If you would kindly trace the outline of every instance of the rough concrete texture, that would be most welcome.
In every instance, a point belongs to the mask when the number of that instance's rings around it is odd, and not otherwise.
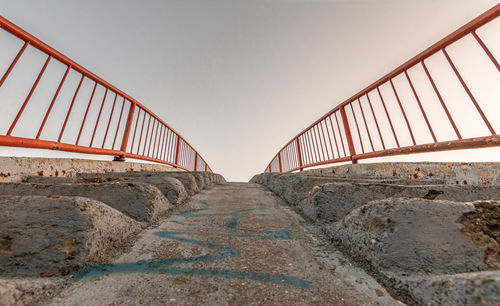
[[[45,278],[26,277],[22,278],[0,278],[0,305],[36,305],[42,304],[41,302],[59,292],[63,282],[61,278],[57,279],[53,278]]]
[[[416,303],[428,304],[432,301],[448,305],[474,305],[471,301],[500,300],[500,294],[497,281],[477,289],[477,279],[486,279],[490,276],[500,277],[500,271],[475,273],[466,273],[500,269],[499,231],[498,226],[500,218],[476,213],[483,207],[490,207],[492,211],[500,212],[500,201],[480,201],[465,203],[447,201],[399,198],[393,198],[379,201],[373,201],[353,211],[340,221],[324,227],[324,231],[332,240],[337,245],[353,259],[368,265],[368,269],[374,272],[380,281],[391,288],[393,292],[411,304]],[[478,231],[463,224],[468,222],[466,215],[474,215],[474,224],[489,224],[496,229],[492,234]]]
[[[153,185],[157,187],[170,202],[172,205],[178,205],[185,201],[188,197],[188,195],[182,183],[178,180],[174,178],[165,176],[161,176],[144,177],[140,176],[131,177],[127,176],[123,177],[105,177],[95,176],[87,178],[78,178],[74,177],[72,178],[50,177],[25,177],[22,182],[27,183],[50,184],[84,183],[103,183],[107,182],[138,183],[145,183]]]
[[[90,178],[101,177],[105,178],[112,177],[138,177],[151,178],[156,176],[165,177],[171,177],[179,180],[183,184],[185,189],[189,196],[192,196],[200,191],[195,177],[193,174],[185,172],[162,172],[158,173],[154,172],[123,172],[119,173],[104,173],[100,174],[88,173],[81,173],[77,174],[77,178]]]
[[[117,172],[138,171],[179,171],[178,169],[165,165],[141,163],[129,162],[120,162],[76,159],[54,158],[39,158],[17,157],[0,157],[0,182],[13,182],[21,180],[24,176],[36,176],[71,177],[78,173],[86,172],[101,173]]]
[[[415,273],[438,274],[451,274],[490,270],[485,261],[485,250],[479,247],[470,239],[464,236],[461,232],[462,225],[456,221],[465,213],[474,211],[474,203],[460,203],[448,201],[435,201],[419,199],[393,198],[377,201],[373,201],[359,208],[352,211],[342,220],[326,227],[326,231],[333,240],[341,245],[353,256],[368,262],[381,273],[393,275],[405,276]]]
[[[488,271],[486,272],[467,273],[451,275],[439,275],[427,277],[409,278],[405,280],[409,285],[410,294],[417,303],[424,305],[447,305],[451,306],[460,305],[500,305],[500,272],[496,271]]]
[[[457,163],[437,162],[427,162],[411,163],[396,162],[392,163],[378,163],[356,164],[343,165],[324,168],[307,170],[302,173],[305,173],[354,177],[358,176],[371,177],[376,177],[380,176],[387,177],[392,176],[407,179],[423,179],[427,178],[436,179],[440,179],[450,184],[472,184],[495,185],[500,185],[500,163],[496,162]]]
[[[24,196],[22,197],[0,196],[0,263],[0,275],[4,277],[39,276],[46,277],[54,275],[66,275],[87,264],[105,263],[119,254],[126,245],[142,228],[140,224],[112,208],[100,202],[86,198],[74,197],[57,197]]]
[[[381,200],[386,198],[395,197],[419,198],[431,200],[448,200],[460,202],[466,202],[484,199],[500,200],[500,188],[496,186],[452,185],[403,185],[372,183],[373,184],[361,183],[330,183],[314,187],[306,198],[296,204],[298,210],[314,222],[335,222],[340,220],[354,209],[359,207],[373,200]]]
[[[314,250],[312,244],[326,244],[307,230],[298,219],[280,205],[281,200],[259,185],[244,183],[226,183],[203,191],[177,210],[174,215],[160,224],[145,231],[130,251],[108,266],[96,266],[85,271],[45,305],[139,305],[324,305],[399,305],[390,295],[366,273],[357,272],[360,277],[359,282],[345,280],[341,271],[353,271],[351,263],[327,250]],[[100,268],[106,268],[107,274]]]
[[[254,176],[251,181],[263,185],[288,202],[290,206],[329,236],[333,243],[352,259],[363,266],[395,295],[410,304],[479,305],[499,304],[500,293],[498,281],[500,265],[500,206],[496,200],[500,200],[500,163],[395,163],[390,164],[350,165],[310,170],[298,173],[266,173]]]
[[[432,179],[406,180],[381,177],[377,178],[342,178],[327,176],[304,174],[293,174],[265,173],[252,178],[252,182],[263,184],[301,212],[305,216],[311,220],[321,222],[331,222],[338,221],[353,209],[361,206],[372,200],[393,197],[413,197],[429,199],[445,199],[457,201],[473,201],[481,199],[500,199],[500,189],[496,186],[462,185],[444,185],[441,181]]]
[[[145,183],[129,183],[113,182],[111,183],[75,184],[43,184],[21,183],[0,183],[0,194],[5,195],[17,196],[26,195],[51,196],[76,196],[87,197],[102,202],[136,220],[147,223],[156,221],[160,218],[168,214],[172,207],[170,203],[155,186]]]

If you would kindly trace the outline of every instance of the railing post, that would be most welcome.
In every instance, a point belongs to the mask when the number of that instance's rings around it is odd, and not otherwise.
[[[356,154],[349,125],[346,113],[343,105],[342,107],[341,105],[340,110],[343,122],[345,132],[348,144],[350,154],[351,158],[353,164],[357,164],[357,160],[352,157],[356,155]]]
[[[180,142],[180,137],[181,136],[177,135],[178,136],[177,140],[176,149],[175,161],[175,165],[178,165],[179,156]]]
[[[282,170],[281,155],[280,152],[278,152],[279,169],[279,170],[281,174]]]
[[[131,103],[126,123],[122,140],[120,149],[121,153],[120,155],[115,157],[114,161],[124,161],[125,159],[125,154],[128,142],[128,140],[133,120],[133,116],[135,111],[136,103],[135,103],[131,101]]]
[[[299,137],[296,138],[297,148],[299,164],[300,171],[303,171],[303,166],[301,153],[301,149],[299,139]]]
[[[194,171],[197,171],[197,164],[198,154],[195,150],[195,156],[194,167]]]

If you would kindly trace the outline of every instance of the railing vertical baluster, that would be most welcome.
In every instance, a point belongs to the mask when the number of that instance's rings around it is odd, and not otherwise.
[[[113,116],[116,103],[116,100],[118,95],[119,94],[115,93],[115,97],[111,108],[111,113],[109,118],[108,121],[104,137],[102,146],[101,147],[101,148],[105,148],[104,147],[107,137],[109,129]]]
[[[474,97],[454,64],[448,54],[445,48],[443,48],[442,51],[444,54],[446,58],[456,75],[462,85],[482,118],[484,122],[490,131],[492,135],[496,134],[493,128],[483,112],[481,108]]]
[[[331,116],[330,114],[329,119],[332,130],[332,133],[334,138],[335,146],[336,144],[336,149],[338,154],[338,158],[340,158],[340,153],[336,137],[334,128],[331,118],[332,114]]]
[[[145,125],[146,111],[144,111],[144,113],[142,123],[141,130],[139,138],[138,145],[136,153],[137,156],[139,154],[142,138],[144,125]]]
[[[380,98],[386,115],[390,125],[394,138],[398,148],[400,147],[399,142],[397,137],[391,120],[387,109],[383,98],[379,89],[379,87],[376,87],[377,91]]]
[[[307,134],[309,142],[309,146],[310,150],[311,158],[310,164],[315,163],[317,160],[318,162],[317,154],[312,138],[312,131],[310,130],[308,130]]]
[[[105,143],[109,129],[113,116],[114,112],[115,104],[116,106],[117,93],[115,93],[115,97],[112,105],[110,117],[108,120],[108,122],[105,133],[103,141],[101,148],[104,148]]]
[[[366,119],[364,113],[363,108],[361,104],[359,97],[358,99],[358,104],[360,108],[364,124],[365,124],[365,128],[367,132],[370,143],[372,150],[373,152],[374,150],[374,148],[372,140],[370,131],[367,125]]]
[[[358,135],[358,136],[362,150],[362,153],[365,153],[362,139],[356,116],[354,110],[353,105],[352,107],[353,103],[352,101],[349,105],[353,114],[354,119]]]
[[[138,125],[140,118],[141,109],[139,109],[137,113],[137,116],[135,124],[134,132],[130,149],[130,153],[134,154],[133,153],[133,149],[136,135]]]
[[[282,169],[281,153],[282,152],[278,152],[277,157],[278,157],[279,165],[279,172],[283,172]]]
[[[413,93],[416,99],[418,105],[420,109],[426,123],[433,139],[436,144],[437,140],[436,137],[432,128],[425,112],[419,98],[417,93],[406,70],[404,72],[407,79],[409,83]]]
[[[439,91],[438,90],[436,85],[430,74],[424,61],[422,59],[421,63],[427,76],[430,81],[433,88],[445,112],[456,134],[458,138],[458,139],[462,139],[462,137],[446,105]]]
[[[85,124],[88,113],[89,110],[94,96],[97,85],[97,82],[95,82],[93,90],[87,106],[85,114],[83,119],[81,125],[78,135],[75,145],[78,145],[81,134],[83,130],[83,128]]]
[[[496,67],[499,72],[500,70],[500,66],[498,62],[490,51],[486,46],[484,43],[477,34],[475,30],[474,30],[471,32],[474,37],[476,40],[480,45],[485,52]],[[1,87],[1,82],[0,85]]]
[[[115,159],[119,160],[124,160],[131,128],[131,126],[133,121],[133,117],[135,110],[136,106],[136,102],[130,101],[131,103],[125,126],[121,144],[120,149],[121,153],[122,152],[120,156]],[[131,154],[133,149],[131,145],[130,152]],[[139,118],[139,114],[138,113],[137,121],[138,123]],[[136,123],[136,127],[137,129],[137,125]],[[134,131],[134,135],[135,137],[135,133]]]
[[[385,145],[380,129],[375,113],[373,107],[368,93],[366,93],[367,101],[368,99],[369,104],[377,129],[381,142],[382,146],[384,150],[386,149]]]
[[[96,131],[100,121],[100,118],[105,102],[107,96],[108,88],[106,88],[105,92],[100,109],[98,115],[95,126],[90,143],[89,147],[93,147],[92,146]]]
[[[23,46],[17,54],[16,56],[4,74],[0,80],[0,87],[1,87],[14,67],[21,56],[22,55],[29,44],[30,43],[26,41]]]
[[[56,100],[61,89],[63,85],[68,73],[71,68],[71,66],[67,66],[67,68],[60,82],[53,98],[47,111],[41,124],[37,134],[36,139],[39,139],[47,120],[50,113]]]
[[[344,142],[342,134],[342,129],[341,131],[340,126],[338,120],[337,114],[338,112],[333,113],[335,114],[336,123],[338,128],[339,133],[341,140],[342,147],[344,154],[345,157],[347,157],[347,154],[346,154]]]
[[[175,160],[174,164],[178,165],[179,163],[179,148],[181,143],[181,139],[178,134],[177,137],[177,143],[175,147]]]
[[[149,130],[151,121],[152,115],[148,114],[149,116],[148,123],[146,131],[146,135],[144,139],[145,139],[143,151],[142,155],[145,155],[147,143],[148,143]]]
[[[331,139],[330,132],[328,128],[328,122],[325,117],[325,119],[324,122],[327,135],[328,135],[329,142],[332,155],[332,159],[335,159],[334,150]]]
[[[123,101],[120,113],[119,119],[118,121],[116,130],[115,135],[113,141],[112,148],[114,151],[116,140],[120,126],[121,121],[125,104],[125,98],[123,98]],[[132,149],[131,150],[132,152]]]
[[[33,85],[29,93],[11,125],[7,133],[7,136],[10,136],[13,130],[24,110],[29,101],[37,86],[40,80],[44,73],[44,72],[52,57],[52,56],[49,55],[46,60],[41,70],[38,75],[38,76]]]
[[[315,127],[317,126],[313,126],[311,129],[313,134],[311,136],[313,137],[315,148],[315,152],[317,152],[317,161],[321,161],[321,153],[318,144],[318,140],[316,134]]]
[[[194,154],[194,171],[198,171],[198,152],[195,151]]]
[[[165,152],[165,158],[163,158],[167,161],[171,161],[171,153],[172,151],[171,146],[171,142],[173,137],[171,132],[168,128],[167,133],[167,144]]]
[[[164,147],[165,130],[165,126],[162,124],[160,128],[160,134],[159,145],[155,159],[161,159]]]
[[[158,136],[158,133],[159,123],[160,125],[159,121],[156,121],[156,131],[155,133],[153,147],[152,156],[154,156],[156,147],[156,144]],[[149,149],[148,151],[148,157],[149,155]],[[152,139],[151,141],[153,141],[153,136]]]
[[[356,154],[354,146],[348,121],[344,106],[343,106],[341,107],[340,108],[340,112],[342,117],[344,129],[347,140],[348,145],[351,158],[353,164],[357,163],[357,161],[354,156],[356,155]]]
[[[327,144],[325,135],[323,127],[323,124],[321,122],[324,122],[322,121],[319,123],[321,130],[321,132],[323,137],[323,141],[326,153],[327,160],[329,160],[330,159],[328,149],[326,144]]]
[[[396,98],[402,112],[407,126],[411,137],[412,139],[413,145],[416,145],[416,142],[408,119],[405,112],[401,102],[394,85],[392,79],[389,79],[390,83]]]
[[[67,122],[70,115],[76,98],[79,91],[84,78],[84,75],[82,74],[81,78],[78,85],[74,95],[73,96],[70,106],[67,113],[57,141],[58,143],[61,141]]]

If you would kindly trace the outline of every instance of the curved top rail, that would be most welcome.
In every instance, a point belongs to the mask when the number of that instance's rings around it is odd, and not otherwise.
[[[54,58],[67,65],[71,66],[71,68],[83,74],[87,77],[95,81],[99,84],[112,90],[132,102],[146,111],[156,119],[173,131],[176,131],[172,128],[155,114],[146,107],[132,97],[127,94],[93,73],[67,57],[24,30],[19,27],[0,15],[0,27],[34,47],[45,53],[49,54]],[[189,144],[180,134],[179,135],[185,142]]]
[[[51,47],[29,33],[25,31],[2,16],[0,16],[0,25],[2,29],[25,42],[23,47],[4,74],[0,82],[0,88],[27,47],[31,46],[48,55],[47,60],[11,127],[5,136],[0,135],[0,145],[32,147],[97,154],[118,155],[120,160],[130,157],[148,160],[167,164],[187,170],[197,170],[199,164],[205,165],[205,170],[211,170],[204,160],[186,139],[145,106],[127,94]],[[82,75],[82,80],[76,91],[66,118],[67,121],[83,79],[87,78],[95,82],[95,86],[87,108],[87,113],[91,105],[93,96],[97,85],[104,87],[106,91],[97,119],[99,121],[105,102],[108,91],[115,94],[115,100],[112,113],[107,123],[106,135],[103,141],[102,148],[96,148],[92,142],[100,122],[97,122],[92,136],[92,140],[88,148],[78,145],[79,137],[74,145],[59,142],[67,122],[61,130],[61,135],[57,141],[45,141],[39,139],[45,123],[55,103],[60,90],[63,85],[69,70],[74,70]],[[10,134],[29,101],[32,93],[36,90],[38,83],[51,59],[55,60],[67,66],[67,71],[45,115],[44,123],[41,127],[36,139],[15,137]],[[150,147],[154,139],[145,139],[143,143],[138,144],[137,152],[144,148],[143,154],[132,154],[132,146],[127,153],[128,138],[133,123],[139,121],[139,115],[134,119],[135,107],[144,113],[143,123],[146,119],[154,121],[153,129],[156,125],[156,131],[151,130],[151,136],[155,133],[155,140],[153,152],[155,156],[144,156],[147,141]],[[113,116],[117,96],[124,98],[120,118],[124,117],[125,127],[120,126],[121,121],[119,121],[116,130],[115,141],[119,131],[124,130],[120,151],[114,150],[115,142],[110,150],[104,149],[104,144],[108,139],[106,138]],[[123,110],[126,103],[130,105],[128,116],[124,116]],[[160,150],[165,157],[170,153],[170,161],[162,160],[160,154]],[[86,113],[80,129],[81,134],[86,122]],[[165,142],[164,147],[160,147],[160,142]],[[168,140],[169,142],[169,152],[166,147]],[[173,146],[174,137],[177,143]],[[159,133],[163,135],[158,140]],[[184,145],[184,151],[179,151]],[[161,132],[157,131],[161,125]],[[158,143],[158,147],[155,152],[155,148]]]
[[[364,155],[356,154],[351,138],[353,133],[358,133],[358,141],[363,147],[362,135],[358,123],[362,123],[362,118],[367,129],[365,114],[360,99],[364,97],[370,100],[369,92],[378,91],[397,144],[398,140],[383,98],[379,89],[382,85],[390,83],[401,107],[402,112],[405,113],[399,97],[392,80],[401,75],[407,75],[409,69],[420,64],[424,67],[428,77],[447,114],[449,119],[453,122],[448,110],[451,106],[445,104],[438,89],[425,64],[424,60],[440,52],[444,53],[450,65],[488,127],[493,137],[489,138],[489,145],[498,145],[498,136],[483,113],[457,68],[446,51],[446,47],[471,34],[499,71],[498,62],[476,32],[476,30],[500,16],[500,3],[493,7],[476,18],[445,37],[409,60],[338,105],[300,132],[283,146],[266,168],[266,171],[271,171],[271,164],[276,161],[276,168],[281,169],[281,153],[296,142],[295,155],[293,162],[295,166],[286,171],[293,171],[318,165],[351,160],[354,162],[359,159],[387,155],[395,155],[396,151],[390,153],[387,149],[371,152],[378,154]],[[335,141],[336,145],[347,143],[350,154],[343,156],[339,153],[336,158],[326,159],[312,156],[322,149],[334,157],[334,148],[326,149],[326,140],[325,135],[333,138],[334,134],[340,137],[344,136],[345,140]],[[302,162],[304,152],[300,152],[300,145],[303,141],[308,147],[308,157],[312,162],[308,164]],[[299,139],[311,131],[316,132],[315,128],[324,127],[327,131],[321,131],[321,135],[325,138],[322,142],[318,129],[318,135],[307,135],[306,140]],[[332,122],[328,125],[327,119],[336,118],[335,114],[340,115],[342,124],[337,124],[338,130]],[[399,150],[397,154],[404,154],[420,152],[420,148],[413,150]],[[352,106],[357,100],[361,114],[356,113]],[[351,115],[348,119],[344,109],[349,105],[351,108]],[[409,77],[407,77],[415,96],[419,100],[418,95]],[[458,135],[458,140],[463,141],[458,132],[455,123],[452,123]],[[435,147],[435,151],[443,150],[447,146],[441,145],[439,149]],[[372,114],[378,129],[379,127],[375,113]],[[350,129],[355,123],[357,130]],[[411,129],[405,114],[405,118],[409,129]],[[420,100],[418,101],[421,109],[424,113]],[[379,131],[380,137],[383,143],[383,137]],[[367,135],[369,139],[372,143],[371,135]],[[433,151],[426,147],[425,151]],[[428,121],[427,126],[432,130]],[[341,129],[341,125],[348,128]],[[368,101],[371,108],[372,102]],[[414,140],[413,146],[417,145]],[[468,143],[467,148],[472,146]],[[438,144],[435,138],[434,143]],[[457,145],[452,148],[457,149]],[[425,112],[424,116],[427,122]],[[434,138],[434,133],[431,131]]]

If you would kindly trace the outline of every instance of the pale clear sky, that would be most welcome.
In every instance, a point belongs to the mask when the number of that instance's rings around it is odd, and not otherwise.
[[[234,181],[246,181],[262,170],[281,147],[300,131],[330,109],[435,42],[496,4],[497,0],[381,0],[349,1],[331,0],[265,0],[260,1],[218,0],[160,0],[156,1],[94,0],[0,0],[0,14],[130,95],[152,110],[186,138],[205,158],[215,171]],[[0,155],[15,154],[5,148],[0,148]]]

